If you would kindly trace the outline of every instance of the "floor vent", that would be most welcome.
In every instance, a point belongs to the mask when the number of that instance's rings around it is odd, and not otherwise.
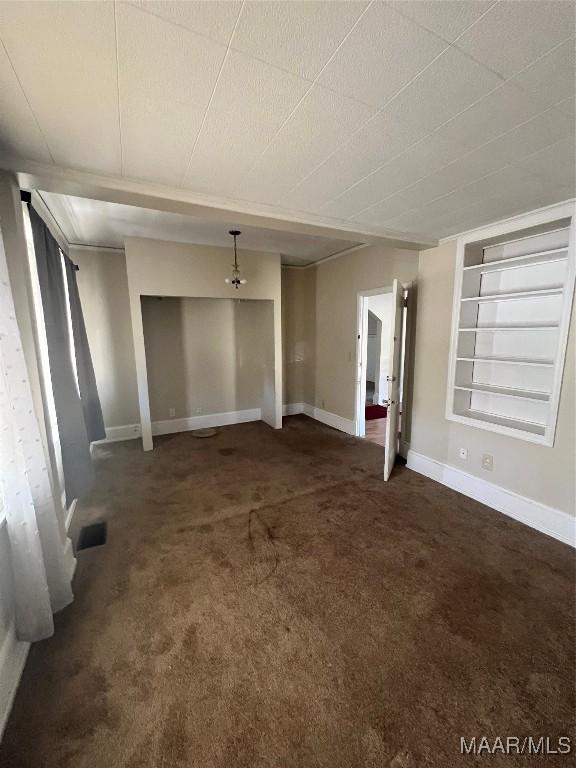
[[[104,522],[97,523],[82,527],[79,536],[77,550],[86,549],[104,545],[106,543],[107,535],[107,524]]]

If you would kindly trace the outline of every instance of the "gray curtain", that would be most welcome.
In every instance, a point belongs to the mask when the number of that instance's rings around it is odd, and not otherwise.
[[[46,331],[51,379],[60,440],[67,505],[87,492],[93,482],[93,470],[90,453],[90,443],[72,362],[63,270],[59,246],[34,208],[30,206],[30,215]]]
[[[106,435],[100,400],[98,394],[94,371],[78,289],[76,276],[77,268],[68,256],[64,255],[64,258],[72,325],[77,373],[81,404],[89,442],[104,439]]]

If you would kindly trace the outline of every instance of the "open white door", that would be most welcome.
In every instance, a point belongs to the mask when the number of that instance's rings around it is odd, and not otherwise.
[[[358,337],[357,350],[356,373],[356,427],[355,433],[357,437],[364,437],[365,433],[365,408],[366,386],[367,339],[368,311],[367,297],[359,295],[358,300]]]
[[[398,280],[394,280],[392,296],[392,313],[390,331],[390,372],[388,377],[389,387],[389,397],[386,404],[388,410],[386,424],[384,467],[384,481],[388,480],[395,462],[398,448],[398,438],[400,395],[400,379],[402,336],[403,302],[403,289]]]

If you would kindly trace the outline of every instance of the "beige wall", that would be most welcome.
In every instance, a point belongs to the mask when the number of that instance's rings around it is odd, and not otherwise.
[[[299,269],[283,267],[282,272],[282,318],[284,361],[284,403],[313,403],[315,386],[315,340],[316,272],[315,268]]]
[[[139,421],[137,390],[125,257],[124,252],[100,249],[70,248],[69,256],[79,267],[77,280],[104,418],[106,428],[134,424]]]
[[[262,404],[268,328],[265,320],[266,302],[245,300],[142,297],[142,309],[150,398],[151,418],[155,421],[249,409],[259,409]],[[176,411],[170,415],[171,407]]]
[[[169,420],[169,408],[176,408],[176,418],[260,407],[265,397],[263,375],[274,364],[270,360],[272,319],[268,315],[270,301],[193,299],[167,298],[160,301],[146,296],[143,301],[152,420]],[[140,418],[125,253],[119,250],[70,248],[70,256],[79,266],[78,283],[106,428],[137,424]],[[200,347],[213,350],[204,359],[205,376],[197,379]],[[177,355],[175,346],[185,342],[184,355]],[[230,289],[222,280],[221,292],[230,297]],[[228,249],[214,249],[225,254],[226,262],[231,261]],[[165,262],[158,262],[158,270],[162,271]],[[279,258],[271,256],[272,268]],[[208,312],[203,320],[197,312]],[[173,375],[167,377],[166,370],[173,370]],[[256,290],[269,290],[265,287],[256,286]],[[198,327],[202,327],[202,335],[197,334]]]
[[[379,246],[370,246],[345,256],[320,264],[316,271],[316,354],[314,399],[311,404],[348,419],[354,419],[355,395],[355,369],[357,330],[357,293],[363,290],[391,286],[395,278],[403,282],[416,280],[418,265],[418,252]]]
[[[447,420],[445,416],[453,292],[457,243],[451,241],[439,247],[421,252],[419,260],[414,393],[413,400],[411,449],[430,458],[457,468],[526,497],[570,514],[575,515],[575,347],[575,312],[572,317],[560,404],[555,443],[553,447],[547,447]],[[493,472],[484,471],[480,465],[483,452],[494,456]],[[468,448],[468,461],[462,461],[459,457],[459,447]]]
[[[142,437],[144,450],[149,450],[153,447],[146,359],[140,297],[148,295],[205,298],[230,298],[233,290],[225,281],[231,271],[231,249],[227,248],[178,243],[140,238],[127,238],[125,244],[128,285]],[[279,255],[247,251],[240,251],[240,264],[243,277],[247,279],[247,284],[243,286],[241,296],[246,299],[272,301],[268,325],[272,327],[272,341],[267,350],[261,412],[263,421],[276,428],[282,427],[282,346],[281,323],[281,272]]]

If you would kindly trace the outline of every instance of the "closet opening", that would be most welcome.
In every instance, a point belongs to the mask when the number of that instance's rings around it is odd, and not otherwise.
[[[272,425],[275,411],[274,363],[274,314],[273,301],[224,298],[209,298],[142,296],[141,302],[152,433],[161,434],[214,427],[243,422],[262,420]]]

